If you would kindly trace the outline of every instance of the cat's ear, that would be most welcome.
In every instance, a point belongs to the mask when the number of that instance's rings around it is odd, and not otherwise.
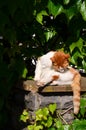
[[[65,58],[68,58],[66,59],[70,58],[70,55],[69,54],[65,54]]]
[[[53,64],[54,60],[54,57],[51,57],[50,59],[52,62]]]

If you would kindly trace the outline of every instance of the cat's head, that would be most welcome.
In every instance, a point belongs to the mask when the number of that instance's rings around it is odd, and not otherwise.
[[[56,71],[63,72],[68,68],[69,64],[69,60],[68,60],[70,56],[69,54],[66,54],[62,51],[56,51],[53,57],[50,58],[52,62],[52,66]]]

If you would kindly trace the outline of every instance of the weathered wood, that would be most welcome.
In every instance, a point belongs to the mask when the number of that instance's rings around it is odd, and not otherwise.
[[[70,85],[56,86],[46,86],[43,88],[40,87],[39,90],[36,84],[33,80],[25,80],[27,81],[22,81],[16,86],[19,88],[21,88],[16,90],[18,91],[15,91],[15,94],[12,95],[15,106],[13,109],[15,113],[12,117],[14,116],[15,119],[16,112],[17,113],[19,109],[21,114],[21,110],[18,108],[21,108],[22,104],[24,105],[25,109],[29,110],[29,115],[30,113],[31,117],[33,116],[35,111],[40,108],[42,108],[49,105],[49,104],[56,103],[57,105],[57,109],[62,115],[62,117],[66,122],[70,123],[72,122],[74,118],[73,113],[74,113],[73,108],[74,108],[73,105],[73,96],[72,89]],[[86,92],[86,77],[81,77],[81,92]],[[24,91],[21,91],[19,90],[21,89]],[[65,114],[62,114],[63,112]],[[16,105],[15,103],[16,101]]]
[[[33,80],[25,80],[27,81],[23,81],[22,85],[18,85],[18,87],[26,91],[33,91],[34,92],[38,91],[41,92],[39,91],[44,92],[72,92],[72,89],[70,85],[54,86],[50,86],[52,85],[45,86],[43,89],[42,87],[38,89],[37,85],[36,84]],[[85,92],[86,90],[86,77],[81,77],[81,92]]]

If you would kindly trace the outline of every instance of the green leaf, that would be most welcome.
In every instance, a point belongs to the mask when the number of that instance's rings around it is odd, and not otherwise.
[[[63,126],[61,121],[58,120],[56,123],[56,128],[57,126],[58,130],[64,130]]]
[[[27,129],[28,127],[28,130],[43,130],[43,126],[41,125],[33,124],[35,125],[28,125]]]
[[[47,107],[40,109],[35,112],[36,114],[36,121],[41,120],[47,120],[47,115],[48,117],[49,112]]]
[[[46,32],[45,33],[46,41],[50,40],[54,35],[55,37],[56,31],[54,30],[50,30]]]
[[[43,109],[39,109],[35,112],[36,114],[36,121],[42,120],[43,115],[42,110]]]
[[[28,125],[27,128],[29,130],[34,130],[34,125]]]
[[[82,0],[77,0],[76,2],[77,8],[79,11],[80,11]]]
[[[73,42],[70,46],[71,47],[69,47],[71,54],[72,52],[76,47],[81,51],[82,51],[83,45],[83,39],[80,38],[77,42]]]
[[[86,1],[83,1],[81,5],[80,12],[84,20],[86,21]]]
[[[35,126],[34,130],[43,130],[43,126],[41,125],[37,125],[39,126]]]
[[[76,14],[77,10],[76,6],[72,6],[68,9],[65,9],[65,13],[66,13],[68,19],[71,20],[75,14]]]
[[[75,130],[86,130],[86,120],[80,120],[76,119],[76,121],[75,119],[72,125],[72,129]]]
[[[37,14],[36,19],[39,23],[43,25],[42,20],[43,22],[43,15],[47,15],[46,16],[48,15],[46,11],[44,10],[41,11],[41,12]]]
[[[73,55],[70,59],[70,61],[71,63],[76,65],[76,61]]]
[[[49,110],[53,115],[56,110],[57,105],[55,104],[50,104],[49,106]]]
[[[50,115],[47,120],[47,126],[48,128],[52,125],[53,121],[53,119]]]
[[[47,116],[49,115],[49,111],[47,107],[46,107],[42,109],[43,117],[44,120],[47,120]]]
[[[85,98],[81,98],[80,103],[80,112],[82,115],[83,117],[85,115],[86,109],[86,99]]]
[[[77,64],[78,60],[77,62],[78,58],[81,58],[82,60],[83,57],[79,51],[76,51],[72,56],[70,59],[70,62],[73,64],[77,65]]]
[[[29,117],[28,113],[25,109],[20,117],[20,120],[24,122],[26,122],[29,118]]]
[[[70,0],[65,0],[62,2],[66,5],[69,4]]]
[[[64,125],[64,130],[70,130],[69,127],[70,129],[70,125]]]
[[[50,116],[46,119],[48,120],[42,120],[40,123],[44,126],[48,128],[51,127],[51,126],[53,122],[53,118]]]
[[[26,76],[28,72],[27,68],[24,68],[22,75],[22,78],[26,78]]]
[[[23,112],[23,115],[28,115],[28,113],[25,109]]]
[[[57,3],[56,4],[53,2],[51,1],[53,0],[49,0],[48,3],[48,7],[47,5],[49,12],[49,14],[51,14],[55,17],[58,15],[63,12],[63,6],[61,4]]]
[[[84,69],[86,70],[86,61],[84,60],[82,60],[82,64]]]

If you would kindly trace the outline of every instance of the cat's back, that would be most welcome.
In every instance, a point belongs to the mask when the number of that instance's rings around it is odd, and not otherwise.
[[[41,63],[44,68],[47,67],[51,67],[52,65],[52,61],[50,60],[51,56],[52,58],[55,53],[54,51],[51,51],[47,53],[40,57],[40,61]]]
[[[73,73],[72,74],[70,70],[67,71],[63,73],[59,73],[61,80],[68,81],[72,81],[74,76]]]

